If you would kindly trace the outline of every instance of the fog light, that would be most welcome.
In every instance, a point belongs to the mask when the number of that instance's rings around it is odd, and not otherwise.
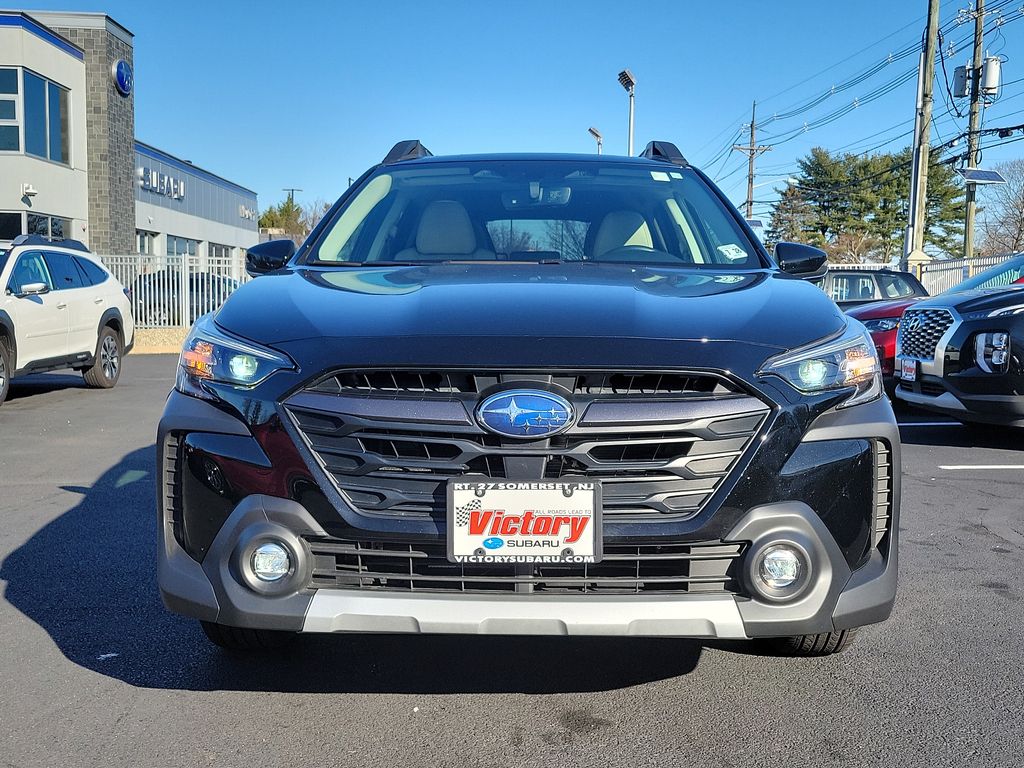
[[[762,555],[758,570],[758,574],[762,582],[769,588],[773,590],[786,589],[797,583],[802,577],[804,567],[800,556],[797,551],[787,545],[776,545],[766,550]]]
[[[269,542],[261,545],[254,551],[251,560],[252,571],[260,580],[270,582],[278,581],[289,573],[291,569],[291,560],[288,550],[280,544]]]

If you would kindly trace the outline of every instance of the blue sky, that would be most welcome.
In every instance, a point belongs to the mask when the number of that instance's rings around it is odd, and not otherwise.
[[[618,2],[373,2],[167,2],[58,0],[26,3],[23,8],[104,11],[135,33],[136,133],[139,138],[258,191],[262,208],[282,198],[284,187],[299,187],[298,201],[334,200],[352,178],[380,159],[397,139],[419,138],[436,154],[485,151],[594,151],[591,124],[605,134],[605,152],[625,153],[627,98],[615,76],[627,66],[636,76],[636,151],[652,138],[673,140],[691,161],[707,170],[737,204],[745,198],[745,159],[735,152],[716,157],[748,120],[752,100],[757,99],[759,121],[811,100],[921,38],[927,0],[810,0],[622,3]],[[884,65],[874,76],[797,116],[766,125],[758,143],[793,137],[759,158],[757,200],[770,200],[803,154],[816,145],[862,151],[894,138],[882,149],[897,149],[908,143],[914,105],[915,78],[825,126],[802,133],[802,126],[866,96],[916,66],[916,55]],[[1015,56],[1024,37],[1019,1],[1003,8],[1005,23],[986,38],[988,47],[1009,57],[1003,73],[1005,83],[1024,77],[1024,58]],[[1011,83],[985,116],[987,126],[1024,123],[1023,83]],[[966,129],[966,120],[953,117],[936,97],[936,135],[947,140]],[[1024,142],[988,151],[982,164],[1024,155]],[[941,20],[950,25],[967,0],[943,0]],[[970,38],[970,23],[948,30],[946,45]],[[968,59],[966,51],[951,58],[948,69]]]

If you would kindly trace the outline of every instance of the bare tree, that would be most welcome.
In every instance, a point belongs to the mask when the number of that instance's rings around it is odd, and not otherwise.
[[[319,198],[312,202],[303,205],[301,211],[301,223],[306,233],[310,233],[331,208],[331,204]]]
[[[496,252],[502,254],[535,250],[535,243],[531,233],[522,229],[515,228],[511,222],[506,222],[510,225],[505,227],[506,221],[499,221],[488,224],[488,231],[490,235]]]
[[[571,261],[580,261],[585,259],[585,241],[587,229],[587,223],[568,220],[550,220],[545,223],[544,242],[544,249],[559,252],[562,260]]]
[[[996,164],[995,168],[1006,180],[1007,184],[989,185],[983,188],[982,197],[984,218],[980,228],[982,237],[978,251],[978,255],[989,255],[1024,252],[1024,158]]]

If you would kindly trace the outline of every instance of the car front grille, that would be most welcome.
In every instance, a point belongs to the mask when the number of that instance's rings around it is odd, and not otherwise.
[[[606,517],[628,516],[632,519],[694,516],[729,474],[767,418],[768,405],[742,393],[724,379],[709,375],[669,374],[567,374],[525,378],[527,374],[430,375],[430,382],[452,382],[451,391],[432,389],[426,398],[418,388],[427,375],[404,371],[386,378],[345,373],[322,379],[284,404],[293,426],[328,479],[350,504],[366,515],[445,518],[447,481],[470,474],[497,478],[530,479],[580,478],[602,481],[603,513]],[[574,385],[571,396],[580,420],[567,431],[544,439],[509,439],[486,432],[471,418],[482,382],[554,386],[552,380]],[[367,388],[358,395],[348,394],[350,387],[327,393],[323,381],[360,383]],[[375,380],[392,385],[383,391],[372,387]],[[703,390],[680,389],[696,381]],[[595,409],[612,417],[592,418]]]
[[[506,564],[471,565],[448,562],[443,542],[364,542],[330,538],[307,537],[313,559],[311,587],[408,592],[596,594],[679,593],[735,593],[739,591],[737,571],[746,543],[716,541],[685,544],[653,545],[606,545],[603,559],[600,563],[567,565],[535,564],[520,565]]]
[[[900,354],[924,360],[933,360],[938,342],[954,322],[952,314],[944,309],[910,309],[905,312],[901,320],[898,333]]]
[[[336,372],[322,378],[309,387],[309,391],[342,395],[360,395],[372,397],[478,395],[489,389],[513,379],[520,383],[538,382],[554,386],[573,395],[662,396],[724,394],[739,394],[740,390],[726,379],[714,375],[694,373],[590,372],[556,374],[536,373],[482,372],[451,370],[361,370]]]

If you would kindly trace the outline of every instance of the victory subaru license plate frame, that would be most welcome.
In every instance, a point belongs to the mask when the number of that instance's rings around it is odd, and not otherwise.
[[[465,564],[481,563],[538,564],[579,564],[600,562],[602,553],[601,482],[588,480],[519,481],[478,476],[466,476],[450,480],[447,486],[447,556],[450,561]]]

